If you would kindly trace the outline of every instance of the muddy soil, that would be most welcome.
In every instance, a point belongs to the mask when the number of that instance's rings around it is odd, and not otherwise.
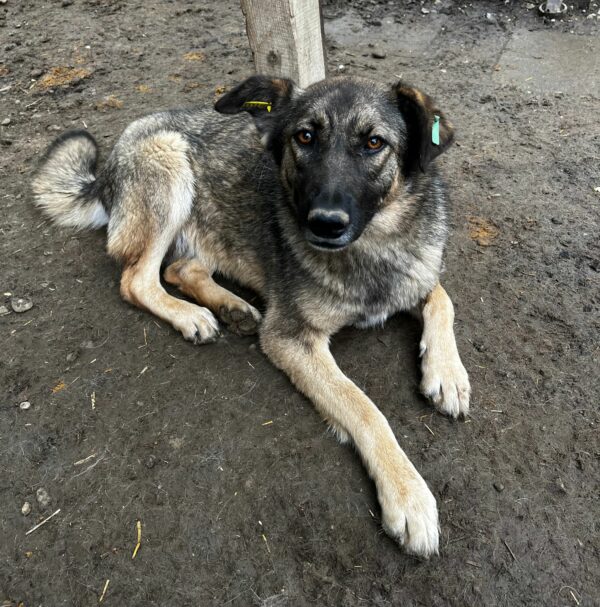
[[[28,607],[70,605],[185,606],[538,606],[600,605],[599,483],[600,317],[599,22],[595,3],[574,3],[565,21],[542,20],[526,2],[329,2],[324,8],[329,70],[389,81],[403,77],[434,95],[457,126],[457,144],[439,160],[451,184],[454,209],[444,282],[455,303],[457,340],[473,384],[472,418],[456,424],[440,416],[418,395],[418,325],[408,317],[396,317],[381,330],[345,330],[333,340],[333,351],[344,371],[365,389],[386,414],[402,445],[438,497],[442,527],[441,556],[425,563],[405,555],[381,532],[375,490],[352,449],[336,444],[311,406],[261,354],[256,339],[225,335],[216,345],[193,347],[163,323],[123,303],[118,294],[119,269],[104,254],[104,232],[77,233],[52,226],[32,208],[28,185],[30,171],[45,146],[64,128],[86,127],[98,138],[104,155],[129,121],[156,109],[212,103],[217,91],[251,74],[252,62],[237,1],[8,0],[0,5],[0,284],[0,410],[0,601]],[[31,297],[33,308],[20,314],[11,311],[11,296]],[[30,535],[25,532],[60,508],[58,514]],[[141,545],[133,560],[137,521],[141,521]]]

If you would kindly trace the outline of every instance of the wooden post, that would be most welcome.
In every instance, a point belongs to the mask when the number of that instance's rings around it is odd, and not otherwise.
[[[323,46],[323,32],[319,0],[241,0],[242,10],[246,18],[247,33],[254,60],[257,73],[294,79],[302,88],[325,78],[325,58]]]

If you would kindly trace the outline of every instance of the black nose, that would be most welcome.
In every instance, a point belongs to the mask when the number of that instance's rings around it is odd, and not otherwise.
[[[314,209],[309,213],[308,220],[308,226],[312,233],[318,237],[322,238],[333,239],[337,238],[344,234],[349,225],[350,221],[348,214],[342,211],[334,211]]]

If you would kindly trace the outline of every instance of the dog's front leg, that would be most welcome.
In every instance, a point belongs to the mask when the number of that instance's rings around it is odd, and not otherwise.
[[[454,417],[467,414],[469,410],[470,385],[468,376],[459,356],[453,329],[454,314],[453,305],[445,290],[438,283],[422,303],[421,312],[423,323],[423,330],[420,348],[422,359],[422,375],[421,390],[424,395],[431,399],[437,409],[444,414]]]
[[[273,363],[287,374],[298,389],[310,398],[325,419],[344,431],[351,437],[375,483],[382,512],[382,524],[386,532],[404,546],[407,551],[422,557],[427,557],[438,552],[438,515],[435,499],[425,482],[398,444],[386,419],[369,398],[350,380],[340,370],[329,350],[327,335],[308,331],[294,337],[279,333],[268,313],[261,330],[261,347]]]

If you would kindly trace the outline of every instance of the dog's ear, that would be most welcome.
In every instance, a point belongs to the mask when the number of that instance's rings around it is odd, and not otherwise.
[[[408,174],[419,168],[423,173],[431,161],[447,149],[452,143],[454,136],[454,129],[443,113],[437,106],[434,100],[423,92],[400,81],[394,87],[393,92],[398,107],[404,118],[407,128],[407,147],[404,160],[405,173]]]
[[[215,108],[218,112],[226,114],[235,114],[244,111],[252,115],[260,132],[264,132],[282,108],[286,106],[292,97],[296,89],[295,83],[291,80],[280,78],[272,78],[261,75],[257,75],[249,78],[221,97],[215,104]]]

